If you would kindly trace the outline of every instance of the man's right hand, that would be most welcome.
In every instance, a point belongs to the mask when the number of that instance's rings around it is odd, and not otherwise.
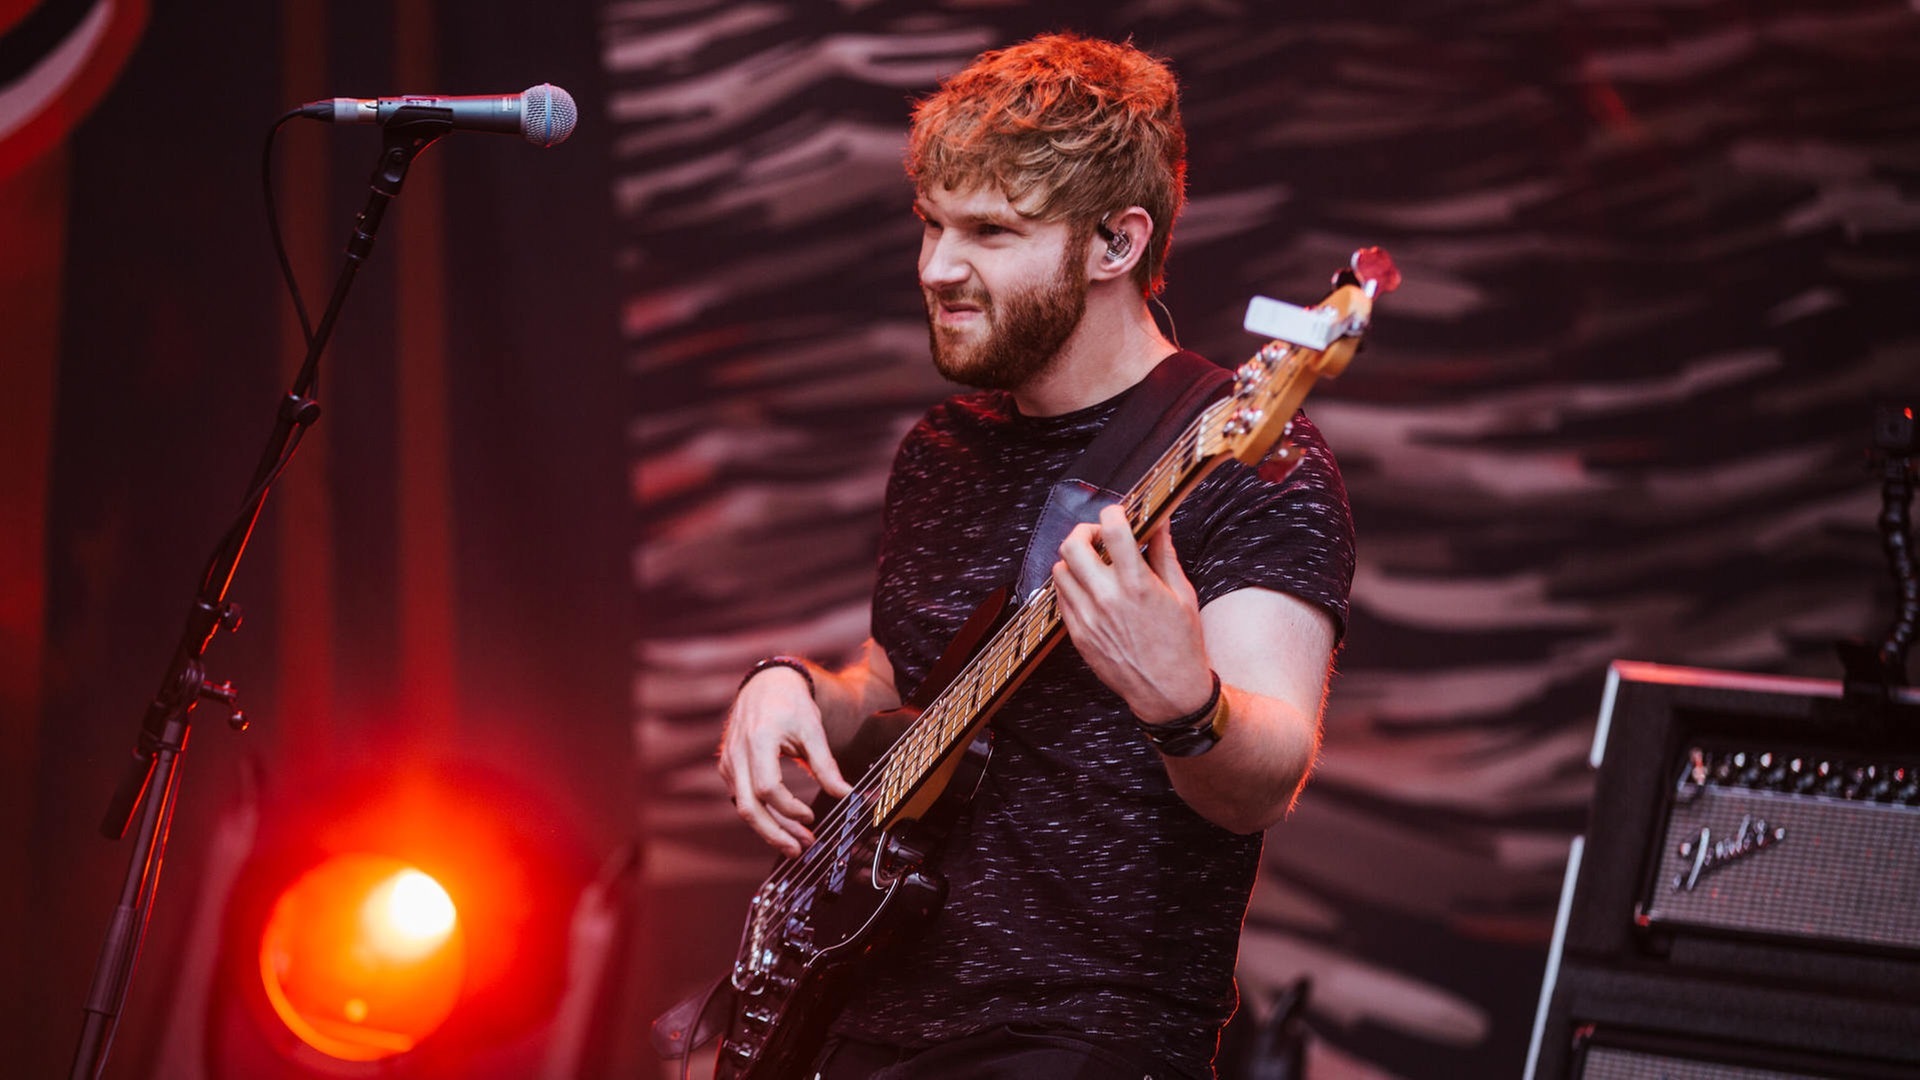
[[[806,679],[796,670],[775,666],[758,672],[743,685],[732,706],[719,749],[718,769],[740,817],[769,844],[787,856],[798,856],[815,838],[808,826],[815,820],[811,808],[784,784],[781,758],[792,757],[809,769],[825,793],[838,799],[851,792],[830,749],[819,706],[815,703]]]

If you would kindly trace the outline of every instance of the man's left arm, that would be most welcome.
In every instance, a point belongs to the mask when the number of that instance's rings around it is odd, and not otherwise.
[[[1164,528],[1157,533],[1145,558],[1138,552],[1122,511],[1109,507],[1098,526],[1080,525],[1063,544],[1054,577],[1062,618],[1075,645],[1096,675],[1122,698],[1140,721],[1159,724],[1199,711],[1211,696],[1213,675],[1219,675],[1227,716],[1221,740],[1204,754],[1187,757],[1162,755],[1175,790],[1201,815],[1228,830],[1245,833],[1260,831],[1284,818],[1312,766],[1320,738],[1320,719],[1334,643],[1333,623],[1324,611],[1288,594],[1254,587],[1227,593],[1200,609]]]

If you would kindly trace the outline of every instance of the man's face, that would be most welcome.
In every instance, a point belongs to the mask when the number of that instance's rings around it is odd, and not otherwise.
[[[1084,315],[1088,284],[1082,251],[1064,222],[1042,222],[1022,217],[999,191],[981,187],[962,192],[944,188],[921,192],[914,206],[924,225],[918,268],[928,317],[931,349],[937,370],[949,380],[983,389],[1014,390],[1046,370]]]

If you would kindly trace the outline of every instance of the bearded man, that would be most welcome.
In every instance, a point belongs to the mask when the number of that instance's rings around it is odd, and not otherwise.
[[[878,955],[857,981],[814,1070],[821,1078],[1205,1077],[1235,998],[1232,967],[1265,829],[1286,814],[1313,764],[1332,655],[1344,627],[1353,556],[1350,517],[1336,465],[1303,415],[1292,431],[1304,458],[1284,478],[1231,462],[1208,475],[1141,554],[1119,507],[1073,529],[1058,549],[1051,576],[1070,644],[1055,649],[993,717],[994,750],[978,789],[931,864],[950,884],[948,900],[924,931]],[[741,685],[720,747],[719,768],[743,820],[776,849],[793,856],[814,842],[812,810],[782,781],[781,758],[798,758],[832,797],[852,789],[839,764],[869,715],[895,706],[919,683],[982,597],[1015,580],[1050,487],[1161,361],[1178,351],[1151,317],[1185,188],[1185,144],[1175,79],[1165,64],[1128,45],[1055,34],[984,55],[916,107],[907,160],[923,230],[918,265],[935,365],[946,378],[977,389],[934,406],[902,442],[888,483],[871,637],[854,662],[835,671],[792,656],[761,661]]]

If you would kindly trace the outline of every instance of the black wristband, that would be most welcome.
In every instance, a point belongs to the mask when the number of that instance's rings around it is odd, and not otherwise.
[[[1137,726],[1160,753],[1174,757],[1191,757],[1206,753],[1220,741],[1226,727],[1227,709],[1221,682],[1217,672],[1212,672],[1212,691],[1206,702],[1196,711],[1164,723],[1149,723],[1136,719]]]
[[[805,661],[799,657],[784,655],[776,655],[757,661],[747,672],[742,679],[736,693],[745,688],[746,684],[763,671],[775,667],[787,668],[798,672],[806,683],[810,698],[815,692],[815,684]]]

